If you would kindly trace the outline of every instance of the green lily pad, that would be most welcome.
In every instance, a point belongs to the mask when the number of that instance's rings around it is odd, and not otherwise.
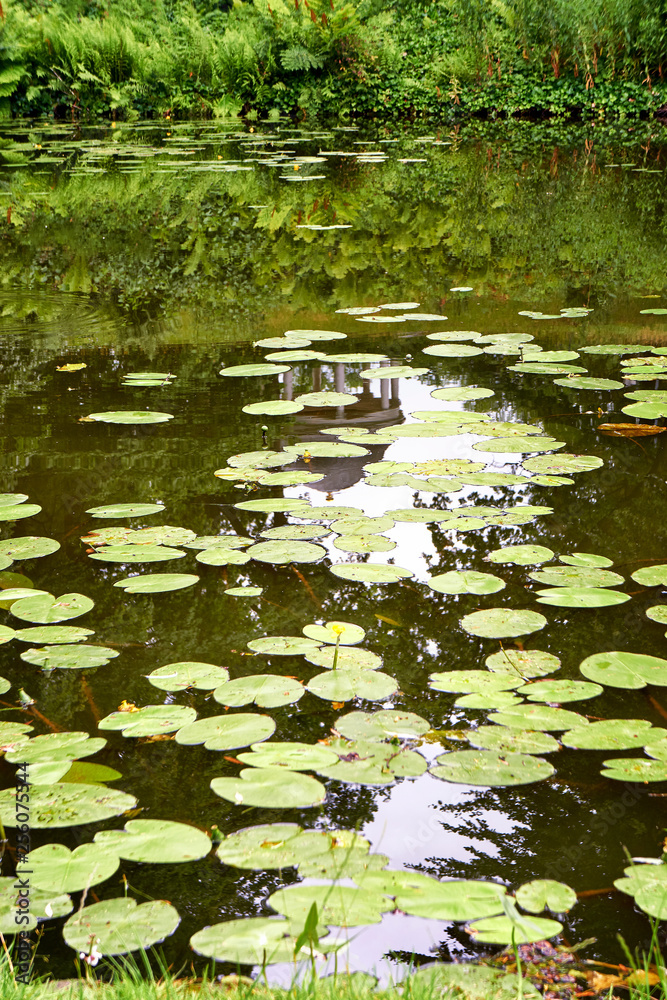
[[[455,401],[472,400],[484,398],[488,398],[495,395],[494,390],[476,386],[455,386],[447,388],[436,389],[431,392],[431,397],[444,401]]]
[[[600,771],[603,777],[621,781],[642,783],[667,781],[667,761],[659,760],[646,760],[639,758],[615,758],[603,762],[604,770]]]
[[[488,561],[498,564],[507,563],[517,565],[534,565],[550,561],[554,556],[554,552],[547,547],[535,545],[512,545],[491,551],[487,557]]]
[[[249,562],[251,557],[246,552],[224,545],[212,545],[198,552],[195,557],[196,561],[203,565],[215,566],[238,565],[244,565]]]
[[[198,576],[190,574],[144,574],[123,579],[114,583],[114,587],[118,587],[124,589],[126,593],[139,594],[149,594],[160,593],[183,589],[194,585],[199,580]]]
[[[87,415],[86,420],[105,423],[129,425],[139,425],[163,423],[173,419],[173,414],[158,411],[120,410],[115,411],[110,411],[91,413]]]
[[[337,763],[339,759],[338,754],[322,744],[312,744],[289,742],[267,742],[253,744],[250,752],[241,753],[237,755],[239,760],[245,764],[257,767],[281,767],[287,770],[298,771],[310,771]],[[299,858],[297,854],[294,864],[298,863]],[[218,856],[225,860],[222,856],[218,850]]]
[[[33,785],[30,792],[30,824],[33,829],[62,828],[101,821],[117,816],[136,806],[138,801],[134,796],[98,785],[63,783],[54,783],[46,785]],[[13,827],[17,825],[15,795],[17,790],[10,788],[0,791],[0,809],[6,826]]]
[[[182,745],[195,745],[204,744],[206,749],[219,751],[239,748],[267,739],[274,733],[276,726],[275,721],[268,716],[249,713],[240,713],[223,716],[215,716],[196,721],[188,720],[176,734],[176,742]]]
[[[460,358],[483,354],[482,348],[463,343],[442,343],[424,348],[422,353],[438,357]]]
[[[116,504],[90,508],[86,512],[97,518],[124,518],[143,517],[165,510],[164,505],[147,503],[141,504]]]
[[[349,353],[329,354],[325,356],[326,363],[330,363],[369,364],[375,362],[387,361],[387,357],[385,354],[373,353],[353,352],[355,353]]]
[[[623,577],[606,569],[590,568],[586,566],[566,565],[562,566],[549,567],[543,570],[530,573],[529,578],[537,582],[558,587],[589,588],[602,588],[616,586],[625,582]]]
[[[334,547],[340,551],[364,554],[374,552],[385,552],[393,550],[396,546],[396,542],[380,534],[344,534],[335,538],[333,542]]]
[[[631,578],[636,582],[646,586],[667,586],[667,564],[660,564],[643,567],[631,574]]]
[[[191,689],[204,690],[213,690],[229,679],[229,673],[226,668],[208,663],[188,661],[167,664],[152,671],[147,677],[150,683],[156,688],[167,691],[178,691]]]
[[[579,749],[600,750],[622,750],[640,747],[650,741],[651,737],[659,738],[662,733],[653,730],[650,722],[646,720],[611,719],[592,722],[580,728],[572,729],[562,737],[563,745]]]
[[[290,370],[290,365],[279,365],[268,363],[256,363],[251,364],[232,366],[220,370],[219,375],[227,377],[255,377],[281,374]]]
[[[430,724],[420,716],[410,712],[389,709],[385,709],[370,713],[355,711],[340,717],[336,720],[335,729],[347,740],[380,741],[396,739],[412,739],[423,735],[431,729]]]
[[[130,896],[107,900],[85,907],[69,918],[63,929],[63,936],[67,944],[77,951],[89,954],[92,941],[97,952],[106,955],[121,955],[137,950],[146,950],[173,934],[180,922],[180,917],[176,909],[167,901],[156,900],[138,905]]]
[[[394,565],[365,563],[339,563],[331,566],[331,572],[338,577],[350,581],[372,583],[394,583],[403,578],[407,578],[413,575],[411,571]]]
[[[457,693],[485,693],[505,691],[522,687],[522,679],[514,674],[502,672],[494,673],[482,670],[459,670],[436,672],[429,675],[429,687],[435,690]]]
[[[551,680],[533,682],[518,689],[516,693],[525,697],[528,701],[552,704],[560,704],[574,701],[585,700],[595,697],[603,692],[603,686],[589,682],[570,680]]]
[[[649,402],[639,402],[622,406],[622,412],[635,417],[653,420],[662,418],[667,416],[667,403]]]
[[[30,851],[28,859],[28,866],[31,870],[30,883],[39,889],[56,894],[76,892],[105,881],[113,875],[119,866],[120,860],[118,856],[94,843],[85,843],[71,851],[64,845],[51,843]]]
[[[395,899],[396,908],[411,915],[433,919],[461,921],[496,913],[503,908],[502,900],[506,891],[504,886],[495,883],[469,880],[450,880],[442,882],[414,871],[389,871],[371,871],[360,878],[360,886],[371,893],[380,892]]]
[[[124,737],[144,737],[174,732],[194,721],[197,715],[196,710],[187,706],[173,705],[150,705],[130,711],[117,711],[108,715],[97,724],[100,730],[121,731]]]
[[[181,527],[166,525],[133,530],[128,528],[106,529],[108,531],[118,530],[126,533],[125,542],[137,545],[179,546],[194,541],[197,537],[194,531]],[[96,544],[90,535],[85,537],[85,541]],[[98,536],[106,530],[101,528],[100,531],[92,533]],[[115,542],[107,542],[104,544],[115,544]]]
[[[11,607],[12,615],[24,621],[45,624],[52,624],[78,617],[92,609],[94,601],[82,594],[72,593],[56,598],[49,594],[27,597],[21,599],[14,602]]]
[[[16,877],[0,877],[0,932],[4,935],[12,935],[33,930],[43,921],[64,916],[71,912],[73,904],[69,894],[56,895],[37,888],[29,875],[29,909],[19,909],[18,904],[21,885],[17,880],[21,878],[23,873],[17,873]],[[20,912],[21,922],[16,922]]]
[[[651,620],[658,622],[658,623],[667,625],[667,605],[656,605],[646,610],[646,616]]]
[[[191,825],[171,821],[148,819],[128,820],[123,830],[109,830],[99,831],[95,836],[95,844],[99,844],[110,855],[136,862],[159,863],[169,864],[186,862],[205,857],[211,849],[211,841],[207,834]]]
[[[269,541],[256,543],[246,550],[249,557],[258,561],[278,565],[285,565],[291,563],[310,563],[317,562],[326,555],[326,549],[321,546],[307,542],[276,539]]]
[[[633,896],[637,905],[649,915],[662,919],[667,918],[667,868],[664,863],[660,865],[638,864],[625,869],[625,878],[618,879],[613,883],[618,889]]]
[[[0,494],[0,507],[9,506],[14,506],[23,503],[29,499],[28,494],[18,493],[7,493],[5,494]]]
[[[301,683],[293,678],[276,675],[262,675],[244,676],[219,685],[214,692],[214,699],[221,704],[228,706],[239,707],[254,703],[263,708],[271,708],[296,703],[306,691]]]
[[[590,680],[610,687],[626,689],[640,689],[649,684],[660,686],[667,686],[667,660],[649,655],[620,651],[593,654],[583,660],[580,666],[581,673]]]
[[[13,637],[22,642],[52,644],[61,644],[79,642],[94,634],[93,630],[70,626],[38,626],[17,630]]]
[[[279,416],[291,414],[301,411],[304,407],[303,404],[290,400],[269,400],[248,404],[242,407],[243,412],[253,415],[266,415]]]
[[[332,644],[318,648],[313,648],[305,654],[307,661],[315,665],[328,669],[333,669],[335,660],[336,666],[342,669],[355,668],[377,670],[382,667],[382,659],[376,654],[363,648],[343,647],[335,648]]]
[[[330,529],[321,525],[299,524],[289,524],[268,529],[260,533],[260,537],[271,540],[307,541],[324,537],[330,534]]]
[[[428,373],[429,368],[412,367],[408,365],[402,365],[398,366],[389,366],[363,370],[359,373],[362,378],[370,380],[379,379],[394,379],[415,377],[419,377]]]
[[[73,732],[54,732],[34,737],[28,743],[7,751],[6,758],[9,762],[41,763],[47,761],[70,761],[92,755],[98,752],[106,746],[106,740],[102,738],[90,738],[87,733],[80,731]]]
[[[467,422],[465,429],[467,432],[487,436],[504,438],[513,436],[517,436],[523,438],[535,435],[539,436],[543,434],[543,429],[536,425],[527,424],[509,421],[483,421],[479,422]]]
[[[478,442],[472,446],[474,450],[483,452],[504,453],[532,453],[554,451],[565,446],[565,442],[558,441],[552,438],[534,435],[525,437],[514,436],[497,438],[486,441]]]
[[[4,693],[9,690],[10,690],[11,686],[11,682],[4,677],[0,677],[0,693]]]
[[[319,648],[320,643],[310,638],[302,636],[266,636],[249,641],[247,645],[252,652],[268,655],[302,655],[311,653]]]
[[[427,581],[427,586],[431,589],[444,594],[488,594],[497,592],[505,588],[505,581],[491,574],[481,573],[473,571],[451,571],[431,578]]]
[[[252,539],[242,537],[235,535],[217,535],[215,536],[197,536],[190,542],[185,544],[186,548],[202,550],[213,547],[222,547],[232,549],[240,549],[248,546],[252,544]]]
[[[307,406],[312,407],[341,407],[355,403],[359,400],[356,395],[344,392],[328,391],[325,390],[307,393],[295,397],[295,401],[303,407]]]
[[[65,669],[89,669],[99,666],[105,665],[112,659],[119,655],[119,651],[103,646],[66,644],[52,647],[41,648],[32,648],[20,654],[23,661],[39,666],[44,670]]]
[[[190,940],[191,947],[197,954],[219,961],[231,962],[235,965],[259,965],[264,966],[276,963],[287,963],[293,961],[296,948],[296,939],[290,932],[291,924],[285,920],[269,918],[247,918],[222,922],[208,926],[194,934]]]
[[[392,516],[368,517],[363,515],[352,517],[346,517],[334,520],[331,524],[331,529],[340,534],[365,534],[380,533],[393,528],[395,524],[394,511],[391,511]]]
[[[507,608],[493,608],[482,611],[473,612],[460,620],[461,627],[469,634],[485,638],[504,638],[530,634],[545,627],[547,623],[546,618],[538,613],[529,611],[517,611]]]
[[[342,668],[338,666],[336,669],[315,675],[306,686],[308,691],[323,699],[335,702],[343,702],[356,697],[368,700],[383,700],[398,691],[398,684],[394,678],[380,671],[374,671],[361,668]]]
[[[532,913],[539,913],[548,908],[553,912],[561,913],[566,912],[574,906],[577,900],[577,894],[568,884],[549,879],[532,880],[520,886],[516,893],[517,903],[524,909]]]
[[[34,516],[42,511],[42,506],[35,504],[28,504],[22,503],[16,505],[0,506],[0,522],[5,521],[13,521],[29,517]]]
[[[557,587],[537,591],[537,603],[560,607],[581,608],[593,608],[619,605],[630,600],[630,595],[606,589],[580,586],[581,587]]]
[[[547,475],[540,475],[534,476],[528,481],[533,485],[546,486],[554,486],[573,485],[575,481],[567,477]]]
[[[602,459],[595,456],[568,454],[561,454],[557,456],[542,455],[527,459],[522,464],[527,471],[543,474],[556,475],[563,474],[568,475],[578,472],[592,471],[601,467],[604,463]]]
[[[309,624],[303,628],[304,635],[320,643],[348,646],[357,644],[363,640],[366,634],[364,629],[353,623],[338,621],[329,621],[325,625]]]
[[[531,352],[528,347],[524,352],[524,359],[528,362],[532,362],[558,364],[577,359],[579,355],[578,351],[564,350],[542,351],[535,353]]]
[[[469,742],[474,746],[500,754],[515,753],[536,755],[560,750],[560,744],[555,738],[543,732],[526,730],[516,730],[501,726],[492,726],[484,725],[475,730],[469,730],[465,732]]]
[[[587,725],[587,719],[580,714],[560,708],[555,708],[539,704],[523,704],[489,715],[489,721],[512,728],[542,731],[564,731],[582,727]]]
[[[290,509],[290,516],[313,521],[323,520],[330,521],[350,515],[355,516],[363,512],[358,508],[349,507],[331,504],[326,506],[311,506],[303,501],[297,501],[298,506]]]
[[[325,777],[345,782],[374,786],[391,785],[398,777],[417,777],[427,770],[427,762],[422,755],[406,748],[398,748],[382,742],[364,740],[353,742],[342,740],[334,740],[329,743],[329,749],[336,752],[337,762],[316,767],[317,773]]]
[[[515,692],[509,691],[490,691],[488,692],[477,692],[461,696],[455,700],[454,705],[458,707],[463,707],[478,710],[504,709],[510,706],[522,703],[522,699],[516,696]]]
[[[586,568],[607,568],[613,565],[612,560],[600,555],[589,553],[576,552],[558,557],[560,562],[570,566]],[[623,582],[620,577],[618,582]]]
[[[513,753],[499,754],[492,751],[482,750],[465,750],[451,752],[438,756],[436,765],[429,767],[429,772],[437,777],[450,782],[475,786],[500,787],[530,783],[546,779],[554,773],[554,766],[536,756]]]
[[[309,455],[314,458],[349,458],[368,454],[368,449],[346,442],[328,440],[330,441],[315,441],[286,446],[284,451],[300,456]]]
[[[40,536],[24,536],[0,541],[0,554],[15,561],[43,557],[51,554],[60,549],[60,543],[53,539]]]
[[[294,926],[303,926],[314,902],[317,906],[318,914],[321,923],[339,927],[361,926],[380,922],[382,913],[392,908],[389,900],[378,893],[373,893],[365,889],[347,886],[312,886],[294,885],[273,893],[267,900],[269,907],[286,916]]]
[[[321,804],[327,795],[324,786],[318,781],[310,776],[297,772],[287,772],[281,767],[253,768],[242,769],[238,778],[214,778],[210,783],[213,791],[220,797],[238,805],[285,809],[294,808],[306,808]]]
[[[580,347],[579,350],[582,353],[586,353],[606,355],[618,355],[636,352],[640,348],[636,345],[618,344],[605,344],[601,345],[593,345]]]
[[[477,941],[485,943],[506,944],[519,944],[547,940],[561,933],[563,925],[557,921],[545,918],[521,916],[512,920],[506,916],[497,916],[476,921],[466,927],[467,932]]]
[[[623,383],[615,380],[582,376],[573,376],[554,380],[555,384],[572,389],[579,390],[608,391],[623,388]]]
[[[229,596],[251,598],[256,597],[262,594],[263,588],[259,587],[245,586],[235,587],[225,589],[224,593]]]
[[[529,362],[520,362],[514,365],[508,367],[508,370],[526,374],[551,375],[557,374],[569,375],[586,374],[587,369],[578,366],[567,364],[553,364],[543,363],[541,364],[536,361]]]
[[[229,457],[227,461],[229,467],[243,469],[265,469],[276,468],[285,465],[290,464],[292,460],[290,455],[283,452],[277,452],[267,449],[263,450],[241,453]],[[298,502],[302,504],[303,500]]]
[[[293,350],[284,350],[272,352],[264,356],[267,362],[301,362],[313,360],[321,360],[327,356],[322,352],[304,349],[295,349]]]
[[[181,558],[186,555],[183,551],[163,545],[131,544],[121,545],[108,545],[89,555],[90,559],[106,562],[129,563],[158,562]]]

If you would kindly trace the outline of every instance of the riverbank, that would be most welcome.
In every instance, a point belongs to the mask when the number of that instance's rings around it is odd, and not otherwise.
[[[4,117],[52,115],[70,120],[106,116],[125,121],[152,116],[269,118],[287,114],[300,121],[322,113],[354,118],[432,118],[451,123],[469,116],[595,119],[652,117],[667,101],[663,70],[667,69],[666,0],[659,0],[647,15],[642,5],[627,3],[549,3],[545,0],[499,3],[490,0],[372,0],[194,0],[121,0],[108,10],[93,0],[61,0],[51,3],[8,0],[0,24],[0,112]]]

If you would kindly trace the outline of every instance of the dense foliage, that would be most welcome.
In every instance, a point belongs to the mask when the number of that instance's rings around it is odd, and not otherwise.
[[[0,111],[5,115],[54,113],[69,117],[105,114],[127,118],[157,113],[208,115],[292,112],[301,118],[320,111],[347,114],[543,112],[632,115],[658,108],[664,101],[663,73],[667,67],[667,0],[425,0],[125,0],[105,6],[97,0],[8,0],[0,18]]]

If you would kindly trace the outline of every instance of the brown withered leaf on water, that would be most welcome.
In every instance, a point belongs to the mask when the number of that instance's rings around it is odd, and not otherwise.
[[[598,426],[598,431],[609,436],[624,437],[639,437],[656,435],[664,432],[667,428],[651,424],[611,423],[606,423]]]

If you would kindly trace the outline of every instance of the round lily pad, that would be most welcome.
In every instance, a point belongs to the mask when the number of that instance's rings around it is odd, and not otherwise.
[[[154,594],[183,589],[194,585],[199,580],[198,576],[190,574],[146,574],[126,578],[116,582],[114,586],[124,589],[126,593],[139,594]]]
[[[448,401],[471,400],[491,397],[495,394],[493,390],[476,386],[455,386],[446,388],[436,389],[431,392],[431,397],[444,401]]]
[[[554,555],[553,551],[544,546],[532,545],[510,545],[490,552],[487,558],[490,562],[499,564],[506,563],[518,565],[534,565],[546,562],[552,559]]]
[[[577,894],[571,887],[564,883],[549,879],[532,880],[520,886],[516,892],[517,903],[524,909],[532,913],[539,913],[548,908],[553,912],[560,913],[568,911],[577,902]]]
[[[276,452],[269,449],[240,453],[230,456],[227,460],[228,466],[232,468],[247,469],[265,469],[276,468],[288,464],[292,461],[291,456],[283,452]]]
[[[15,561],[43,557],[51,554],[60,549],[60,543],[51,538],[39,536],[25,536],[0,541],[0,555],[5,556]]]
[[[238,805],[283,809],[311,807],[322,803],[326,796],[325,788],[320,782],[310,776],[297,772],[286,772],[282,767],[254,768],[242,769],[238,778],[215,777],[211,782],[211,789],[220,797]]]
[[[523,701],[513,691],[490,691],[486,692],[476,692],[458,697],[454,703],[455,706],[469,708],[478,710],[503,709],[509,706],[520,704]]]
[[[319,391],[302,394],[296,397],[294,401],[303,407],[307,406],[312,407],[340,407],[356,403],[358,399],[356,395],[344,392],[326,391]]]
[[[331,566],[331,572],[340,578],[356,582],[379,583],[393,583],[403,578],[412,577],[412,572],[401,567],[385,564],[357,563],[339,563]]]
[[[348,442],[326,440],[324,441],[311,441],[293,445],[287,445],[285,451],[304,457],[321,458],[349,458],[368,454],[367,449]]]
[[[154,513],[158,513],[165,509],[164,505],[147,503],[141,504],[116,504],[90,508],[86,512],[97,518],[123,518],[144,517]]]
[[[395,521],[401,523],[438,523],[453,520],[451,512],[428,508],[418,508],[414,508],[396,509],[389,512]]]
[[[72,626],[60,626],[39,626],[17,630],[13,635],[17,640],[30,643],[59,644],[73,643],[82,641],[95,632],[91,630]]]
[[[269,918],[247,918],[227,921],[207,926],[193,935],[190,941],[191,946],[197,954],[219,961],[231,962],[235,965],[259,965],[264,966],[282,962],[288,963],[293,961],[296,947],[296,939],[290,932],[290,923],[285,920]]]
[[[76,892],[98,884],[111,877],[119,867],[120,859],[115,853],[103,849],[95,843],[85,843],[71,851],[65,846],[54,842],[29,851],[30,881],[36,888],[57,894]]]
[[[506,916],[497,916],[475,921],[466,927],[467,932],[477,941],[485,943],[506,944],[519,944],[547,940],[561,933],[563,926],[557,921],[545,918],[521,916],[512,920]]]
[[[326,536],[330,533],[330,529],[321,525],[299,524],[289,524],[268,529],[260,533],[262,538],[270,540],[308,541]]]
[[[30,793],[30,823],[33,829],[63,828],[105,820],[121,814],[137,806],[137,800],[132,795],[100,785],[57,783],[42,785],[32,785]],[[16,818],[15,788],[0,790],[0,809],[6,826],[13,827],[21,824]]]
[[[652,729],[651,723],[647,720],[607,719],[609,720],[595,721],[581,727],[570,730],[562,737],[562,741],[565,746],[581,749],[600,750],[623,750],[639,747],[644,745],[656,736],[656,731]]]
[[[289,400],[269,400],[260,402],[248,404],[242,407],[243,412],[253,415],[264,415],[279,416],[291,414],[301,411],[304,407],[302,403]]]
[[[308,654],[319,649],[320,643],[310,638],[302,636],[266,636],[248,641],[248,648],[253,652],[268,655],[299,655]]]
[[[197,562],[203,565],[216,566],[239,565],[243,565],[250,561],[250,557],[246,552],[224,545],[211,545],[196,554],[195,558]]]
[[[109,647],[90,645],[65,644],[43,648],[32,648],[21,653],[21,660],[41,667],[45,670],[64,669],[89,669],[107,664],[110,660],[118,656],[120,652]]]
[[[237,754],[239,760],[243,763],[257,767],[281,767],[288,770],[297,771],[308,771],[332,765],[338,762],[339,758],[337,753],[322,744],[312,744],[289,742],[266,742],[252,745],[251,752]],[[298,863],[299,858],[297,854],[294,864]],[[225,859],[218,849],[218,856]]]
[[[430,773],[446,781],[476,786],[499,787],[532,783],[550,777],[554,772],[553,766],[537,756],[514,753],[499,754],[492,751],[482,750],[464,750],[451,752],[438,756],[436,765],[429,767]]]
[[[432,673],[429,677],[429,687],[435,690],[458,693],[484,693],[505,691],[520,687],[523,681],[518,675],[507,672],[494,673],[482,670],[458,670]]]
[[[225,589],[224,593],[229,596],[236,597],[242,597],[251,598],[256,597],[262,594],[263,588],[259,587],[244,586],[240,587],[234,587]]]
[[[236,509],[249,511],[270,513],[275,512],[290,512],[296,509],[302,509],[305,505],[303,500],[293,499],[282,499],[270,499],[243,501],[234,505]]]
[[[366,741],[348,742],[344,740],[334,740],[329,743],[329,747],[336,752],[336,763],[317,766],[316,771],[322,776],[345,782],[357,784],[379,786],[392,784],[397,778],[410,777],[417,777],[426,771],[427,763],[422,755],[406,748],[397,748],[392,745],[376,741]]]
[[[489,721],[511,728],[545,731],[563,731],[585,726],[587,722],[586,717],[568,710],[543,705],[529,704],[523,704],[493,713],[489,716]]]
[[[11,607],[12,615],[24,621],[45,624],[51,624],[69,620],[78,617],[92,609],[94,601],[82,594],[72,593],[56,598],[49,594],[23,598],[14,602]]]
[[[369,871],[360,880],[360,885],[371,892],[380,892],[395,899],[396,908],[411,915],[441,920],[467,920],[502,911],[503,907],[502,899],[506,891],[504,886],[495,883],[469,880],[449,880],[441,882],[415,871],[389,871]]]
[[[536,591],[538,603],[552,606],[578,608],[592,608],[619,605],[630,600],[630,595],[620,593],[616,591],[600,588],[579,586],[581,587],[557,587]]]
[[[545,363],[541,364],[534,360],[530,362],[520,362],[514,365],[509,366],[508,370],[526,374],[551,375],[558,374],[567,375],[586,374],[587,370],[583,367],[567,364],[551,364]]]
[[[418,377],[428,373],[429,369],[427,368],[412,367],[408,365],[401,365],[399,366],[389,366],[363,370],[359,373],[362,378],[371,380],[378,379],[396,379],[403,378]]]
[[[339,927],[361,926],[380,922],[382,913],[391,908],[391,903],[379,893],[373,893],[365,889],[347,886],[312,886],[294,885],[273,893],[268,900],[269,907],[286,916],[295,926],[303,926],[314,902],[316,903],[321,923]]]
[[[171,904],[160,899],[139,904],[132,897],[125,897],[108,899],[81,909],[67,921],[63,929],[63,936],[67,944],[78,952],[90,954],[92,942],[98,952],[105,955],[121,955],[137,950],[146,950],[172,934],[180,922],[179,914]]]
[[[474,612],[464,617],[460,622],[462,628],[469,634],[485,638],[499,638],[514,637],[529,634],[544,628],[548,622],[545,617],[537,613],[529,611],[515,611],[508,608],[493,608],[487,610]]]
[[[337,649],[332,645],[328,645],[318,648],[313,648],[306,652],[306,660],[314,665],[333,670],[335,660],[336,666],[342,669],[355,668],[377,670],[382,667],[382,659],[376,654],[369,650],[357,647],[345,647],[341,646]]]
[[[213,690],[229,679],[229,673],[226,668],[212,664],[200,662],[185,661],[167,664],[152,671],[147,678],[152,685],[159,689],[169,691],[178,691],[191,689],[206,690]]]
[[[652,420],[659,419],[667,416],[667,402],[659,402],[639,402],[626,405],[622,408],[622,412],[632,416]],[[654,377],[652,373],[651,378]]]
[[[19,503],[21,504],[0,506],[0,521],[13,521],[33,516],[41,512],[42,508],[40,505],[34,504]]]
[[[164,545],[130,544],[106,545],[90,555],[90,559],[106,562],[129,563],[158,562],[181,558],[186,555],[183,551]]]
[[[472,745],[487,750],[493,751],[499,754],[514,753],[535,755],[557,751],[561,748],[556,739],[545,732],[513,729],[501,726],[492,726],[484,725],[475,730],[468,730],[465,734]]]
[[[543,570],[530,573],[529,578],[537,582],[553,586],[561,587],[565,586],[579,588],[602,588],[615,586],[624,583],[624,577],[605,569],[574,565],[561,566],[549,567]]]
[[[101,422],[115,424],[130,424],[134,425],[163,423],[173,419],[173,414],[158,411],[120,410],[115,411],[109,411],[92,413],[88,414],[86,419],[90,421]]]
[[[656,605],[646,610],[646,615],[649,619],[662,624],[667,624],[667,605]]]
[[[531,683],[520,688],[516,692],[532,702],[541,702],[551,704],[560,704],[573,701],[586,700],[597,696],[602,693],[604,687],[590,682],[570,680],[555,680],[551,679]]]
[[[537,353],[533,353],[530,348],[526,348],[523,355],[525,360],[530,362],[547,363],[557,364],[577,359],[579,357],[579,353],[575,351],[564,350],[542,351]]]
[[[595,456],[568,454],[562,454],[555,456],[542,455],[527,459],[523,463],[523,467],[529,471],[542,474],[556,475],[563,474],[568,475],[578,472],[592,471],[601,467],[604,463],[602,459]]]
[[[649,655],[620,651],[593,654],[580,663],[580,672],[590,680],[610,687],[626,689],[640,689],[649,684],[660,686],[667,686],[667,660]]]
[[[558,441],[552,438],[544,436],[533,435],[524,437],[516,436],[502,437],[480,442],[473,445],[474,450],[483,452],[504,453],[531,453],[555,451],[565,446],[565,442]]]
[[[577,390],[585,390],[606,391],[623,388],[623,383],[615,380],[600,378],[594,378],[583,376],[571,376],[566,378],[562,378],[554,380],[555,384]]]
[[[176,734],[176,742],[182,745],[194,745],[203,744],[209,750],[227,750],[245,746],[268,739],[274,732],[276,727],[275,721],[268,716],[250,713],[239,713],[222,716],[215,716],[186,723]]]
[[[602,762],[605,769],[601,771],[602,776],[616,780],[642,783],[667,781],[667,761],[661,760],[647,760],[640,758],[615,758]]]
[[[115,711],[104,718],[97,724],[100,730],[122,731],[124,737],[144,737],[174,732],[194,721],[197,714],[193,708],[187,706],[173,705],[149,705],[129,711]]]
[[[364,629],[353,623],[338,621],[329,621],[325,625],[309,624],[303,628],[304,635],[318,642],[325,644],[354,645],[364,639],[366,633]]]
[[[290,365],[279,365],[268,363],[256,363],[243,365],[231,366],[220,370],[219,375],[227,377],[255,377],[281,374],[290,370]]]
[[[238,707],[254,703],[263,708],[271,708],[295,703],[303,696],[305,690],[301,682],[293,678],[276,675],[252,675],[225,682],[217,687],[214,693],[214,699],[222,705]]]
[[[335,538],[333,542],[334,547],[340,551],[364,554],[374,552],[385,552],[393,550],[396,546],[396,542],[380,534],[367,534],[356,533],[352,534],[344,534]]]
[[[307,685],[307,690],[321,698],[334,702],[344,702],[356,697],[368,700],[384,700],[398,690],[398,684],[394,678],[380,671],[374,671],[361,668],[338,668],[314,676]]]
[[[336,519],[331,523],[331,529],[340,534],[365,534],[380,533],[394,527],[395,521],[393,516],[395,512],[391,511],[392,516],[368,517],[363,515],[351,517],[353,516]]]
[[[505,588],[505,581],[491,574],[481,573],[473,571],[451,571],[431,578],[426,582],[430,589],[446,594],[488,594],[497,592]]]
[[[6,753],[6,759],[10,762],[40,763],[45,761],[72,760],[92,755],[98,752],[106,746],[106,740],[102,738],[92,738],[82,731],[72,732],[54,732],[34,737],[28,743],[16,748],[9,749]]]
[[[427,347],[423,349],[423,353],[438,357],[460,358],[483,354],[483,349],[476,346],[462,343],[443,343]]]
[[[645,586],[667,586],[667,564],[658,564],[640,568],[630,575],[635,582]]]
[[[586,568],[607,568],[613,565],[612,560],[600,555],[589,553],[576,552],[569,554],[563,555],[559,557],[560,562],[570,566]],[[618,582],[623,582],[620,578]]]
[[[104,848],[108,854],[136,862],[159,863],[169,864],[186,862],[205,857],[211,849],[211,841],[207,834],[193,826],[178,822],[150,819],[127,820],[124,830],[109,830],[99,831],[95,836],[95,843]]]
[[[355,711],[340,717],[336,720],[335,730],[348,740],[361,740],[380,741],[396,739],[412,739],[422,736],[431,728],[429,723],[420,716],[414,713],[388,709],[370,713]]]
[[[274,540],[256,543],[246,550],[248,556],[258,561],[278,565],[285,565],[291,563],[310,563],[318,561],[326,555],[326,550],[321,546],[307,542],[276,539]]]

